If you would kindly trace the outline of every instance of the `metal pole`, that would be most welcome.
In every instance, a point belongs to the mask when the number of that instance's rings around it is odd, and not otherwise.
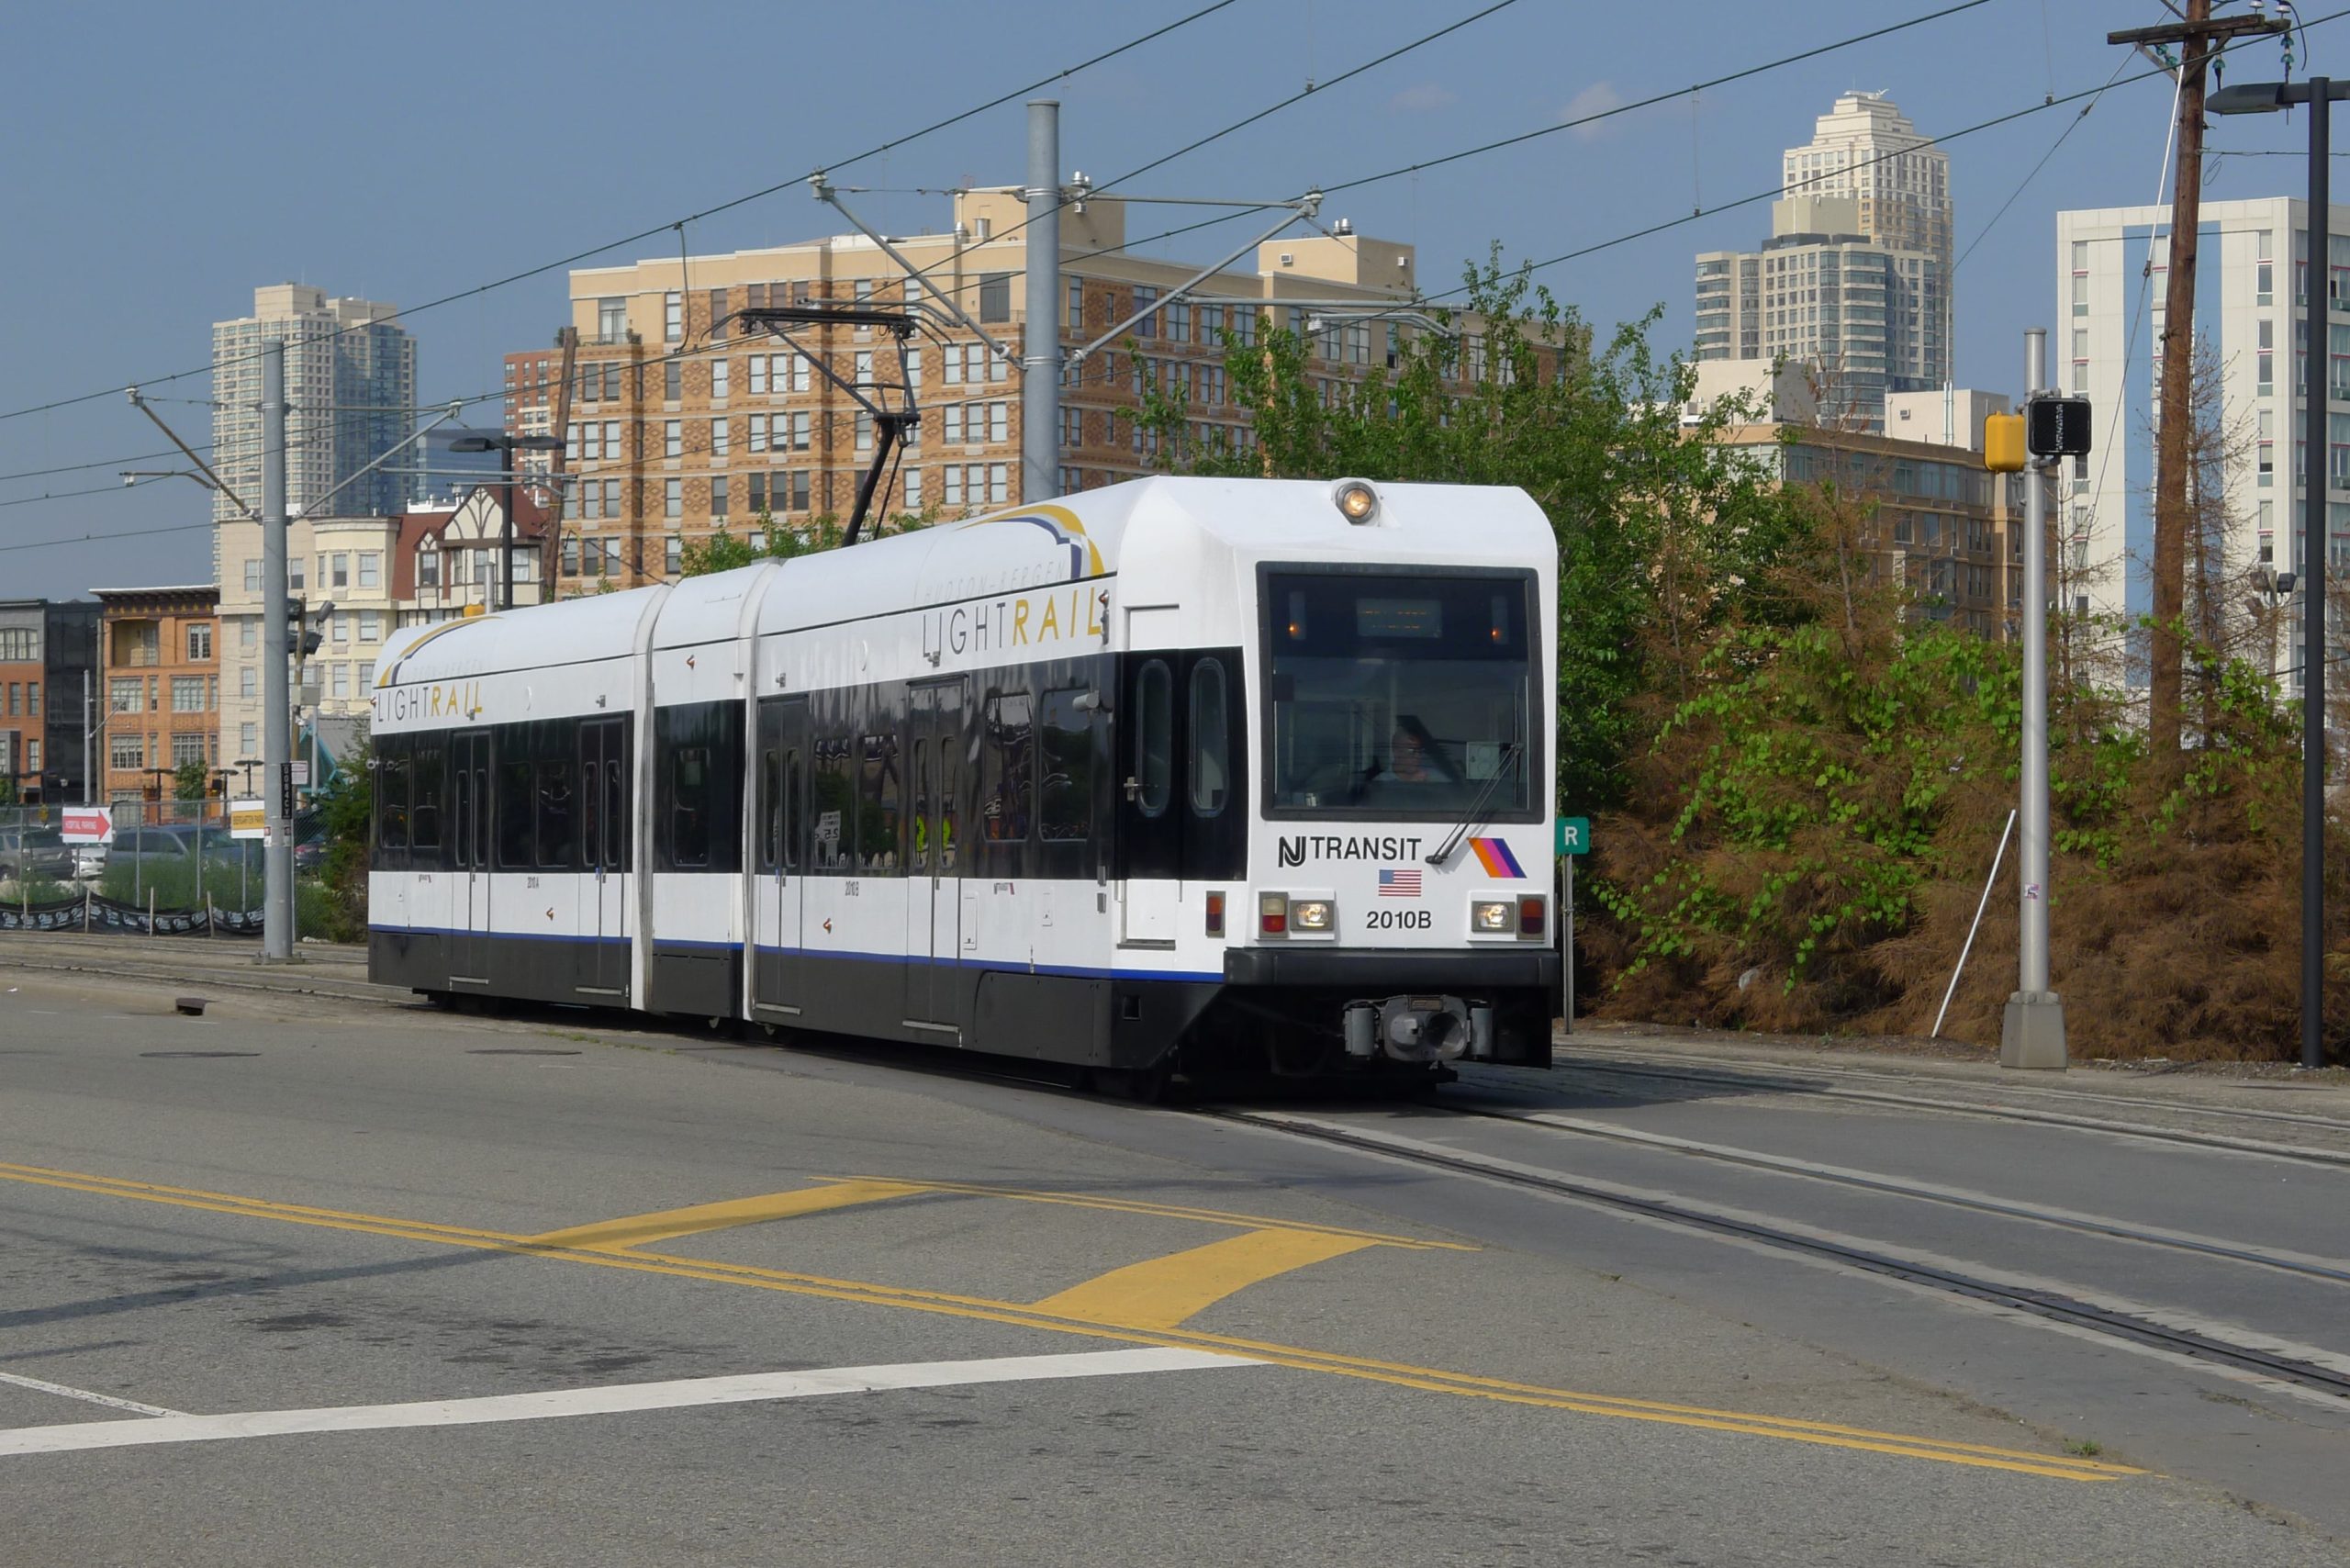
[[[502,484],[501,575],[500,608],[509,610],[513,609],[513,583],[512,566],[514,521],[513,517],[514,493],[512,468],[515,459],[510,441],[505,451],[507,473]]]
[[[2049,989],[2049,816],[2046,648],[2047,619],[2045,460],[2034,455],[2027,463],[2022,633],[2023,653],[2020,820],[2020,836],[2019,990],[2010,997],[2004,1012],[2000,1059],[2004,1067],[2062,1070],[2067,1062],[2062,1000]],[[2045,328],[2025,330],[2028,398],[2043,391],[2045,382]]]
[[[86,807],[94,804],[95,774],[93,770],[95,722],[92,705],[92,683],[90,671],[86,668],[82,671],[83,682],[84,744],[83,752],[84,779],[82,803]]]
[[[1032,504],[1059,495],[1060,274],[1058,100],[1041,99],[1028,102],[1028,156],[1026,190],[1025,312],[1023,360],[1021,504]]]
[[[266,338],[263,343],[261,420],[262,491],[260,518],[264,608],[262,651],[264,712],[264,896],[263,962],[289,962],[293,952],[294,913],[290,817],[286,811],[293,752],[290,714],[285,444],[287,407],[284,388],[284,349],[282,340]]]
[[[2328,396],[2324,340],[2330,317],[2330,81],[2322,75],[2307,81],[2310,141],[2307,332],[2304,484],[2304,726],[2300,1062],[2311,1070],[2323,1065],[2322,1019],[2324,795],[2326,730],[2324,700],[2327,537],[2326,498],[2332,478],[2327,447]]]

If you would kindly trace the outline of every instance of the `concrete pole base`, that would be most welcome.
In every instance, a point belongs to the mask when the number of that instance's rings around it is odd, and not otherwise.
[[[265,953],[255,957],[252,961],[256,965],[268,966],[302,965],[308,960],[297,951],[280,957],[269,955]]]
[[[2012,993],[2004,1009],[1999,1062],[2003,1068],[2042,1070],[2065,1070],[2068,1065],[2064,1011],[2060,996],[2054,992],[2017,992]]]

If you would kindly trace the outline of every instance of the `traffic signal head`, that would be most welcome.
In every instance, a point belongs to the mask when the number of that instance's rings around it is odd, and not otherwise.
[[[1986,416],[1985,429],[1985,466],[1992,472],[2020,472],[2027,465],[2025,418],[2018,414],[1991,414]]]
[[[2026,445],[2034,456],[2085,456],[2091,449],[2090,401],[2083,398],[2034,398],[2025,405],[2029,424]]]

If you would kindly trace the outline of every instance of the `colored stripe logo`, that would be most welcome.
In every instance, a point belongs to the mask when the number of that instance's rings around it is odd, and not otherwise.
[[[1497,879],[1524,879],[1525,873],[1505,840],[1496,837],[1471,837],[1469,842],[1487,875]]]

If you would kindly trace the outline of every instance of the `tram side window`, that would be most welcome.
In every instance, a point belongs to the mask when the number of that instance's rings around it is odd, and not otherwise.
[[[378,808],[376,847],[379,852],[398,852],[408,849],[410,840],[410,761],[404,741],[379,745],[375,782]]]
[[[409,814],[409,841],[414,851],[432,851],[436,856],[442,846],[442,825],[444,784],[442,746],[435,743],[414,745],[409,769],[412,803]]]
[[[1156,818],[1165,812],[1171,797],[1173,756],[1172,678],[1166,663],[1153,659],[1142,667],[1136,688],[1136,708],[1134,723],[1136,803],[1144,818]]]
[[[1190,793],[1192,811],[1202,817],[1221,813],[1229,790],[1230,742],[1225,675],[1222,662],[1210,656],[1194,665],[1191,678],[1190,703],[1191,745]]]
[[[680,747],[672,756],[672,861],[679,868],[708,867],[711,858],[712,777],[710,748],[706,746]]]
[[[980,757],[981,772],[979,808],[983,839],[990,845],[1024,844],[1029,836],[1030,780],[1032,777],[1033,700],[1027,691],[992,692],[986,701]]]
[[[1068,689],[1044,693],[1039,733],[1040,769],[1037,816],[1040,838],[1046,843],[1081,841],[1091,837],[1093,794],[1091,738],[1089,710],[1079,703],[1089,695],[1083,689]]]
[[[813,743],[811,799],[810,808],[813,842],[811,875],[850,875],[855,869],[846,847],[854,841],[854,798],[850,765],[853,744],[847,738],[836,735],[818,737]]]
[[[569,758],[540,760],[536,765],[537,864],[543,869],[567,869],[573,868],[576,852],[576,826],[574,806],[574,766]]]
[[[901,868],[901,787],[900,747],[896,735],[867,734],[861,739],[857,824],[857,869],[864,874],[896,874]]]
[[[519,728],[500,732],[497,738],[501,754],[497,767],[495,800],[498,867],[503,869],[536,869],[533,818],[535,774],[533,761],[527,756],[503,756],[507,750],[527,751],[527,729]]]
[[[758,816],[759,832],[757,868],[763,871],[777,870],[781,856],[784,812],[783,792],[783,753],[778,749],[771,748],[762,751],[758,781]]]

